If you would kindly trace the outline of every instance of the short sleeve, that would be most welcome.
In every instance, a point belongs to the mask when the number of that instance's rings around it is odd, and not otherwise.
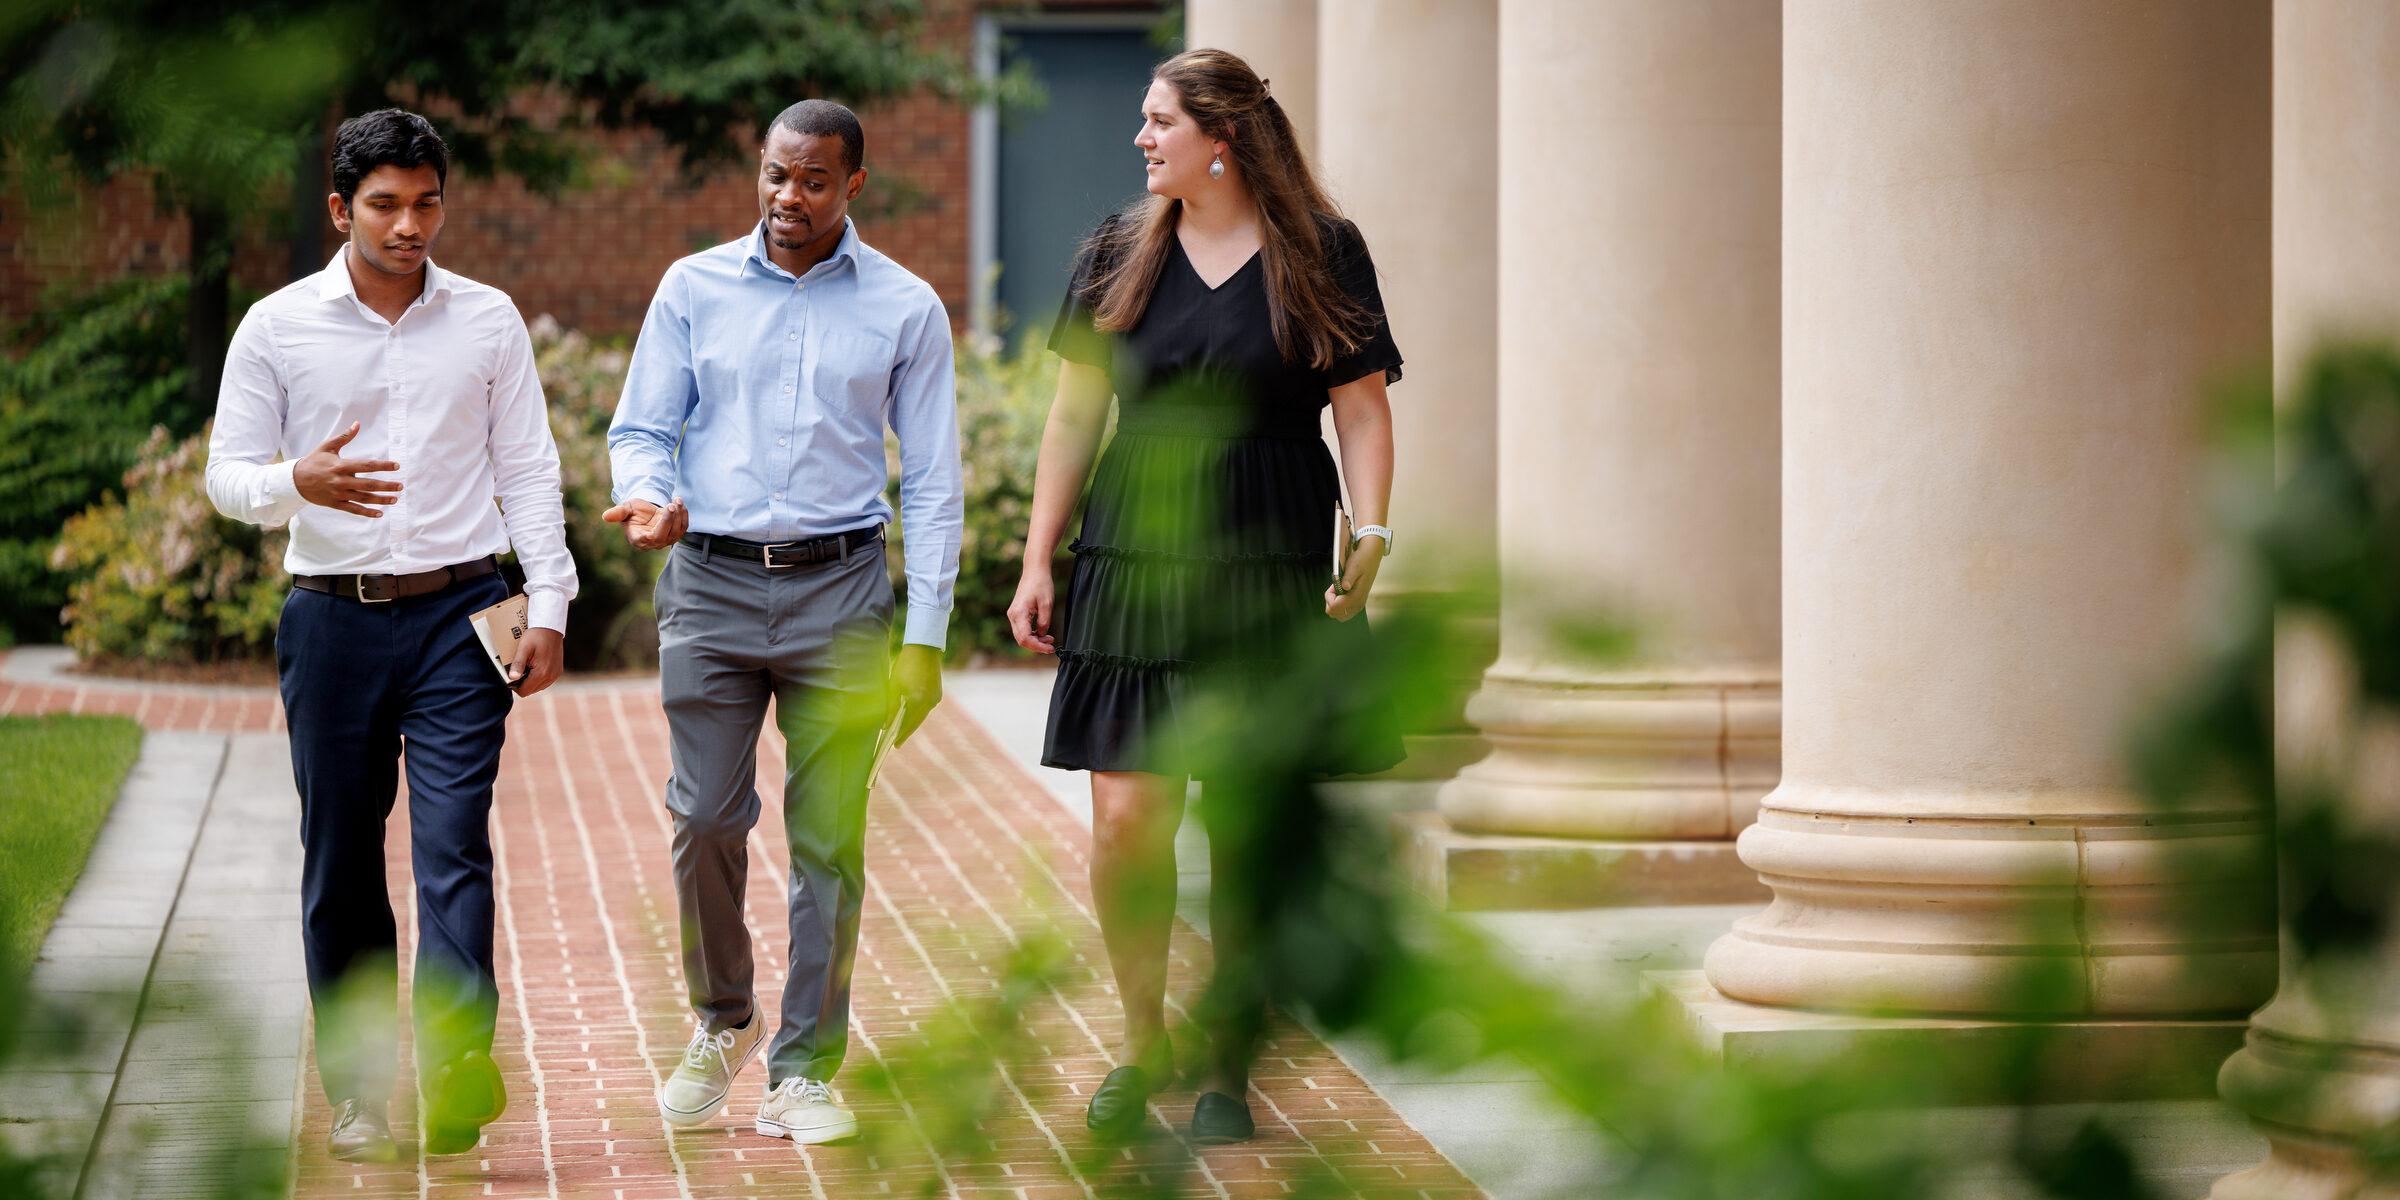
[[[1403,359],[1391,332],[1369,250],[1355,225],[1345,220],[1332,220],[1322,229],[1334,281],[1368,318],[1362,342],[1349,353],[1339,356],[1322,374],[1328,391],[1381,371],[1388,386],[1401,380]]]
[[[1105,220],[1085,243],[1077,257],[1068,289],[1047,344],[1048,349],[1065,359],[1105,370],[1111,366],[1111,344],[1109,336],[1096,328],[1095,315],[1088,296],[1097,270],[1098,249],[1119,218],[1113,215]]]

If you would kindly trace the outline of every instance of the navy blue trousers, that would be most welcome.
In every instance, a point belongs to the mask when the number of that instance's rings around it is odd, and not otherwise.
[[[470,1050],[490,1051],[498,1001],[493,961],[494,896],[489,814],[512,694],[485,655],[466,618],[508,596],[502,576],[494,573],[424,596],[370,604],[296,588],[286,600],[276,638],[277,661],[302,812],[304,941],[309,984],[317,1017],[319,1076],[329,1101],[386,1098],[395,1076],[397,929],[384,874],[385,829],[405,764],[416,893],[417,941],[411,1012],[420,1072]]]

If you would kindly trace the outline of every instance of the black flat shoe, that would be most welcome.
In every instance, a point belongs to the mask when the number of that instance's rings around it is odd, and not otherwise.
[[[1126,1066],[1113,1069],[1093,1093],[1088,1104],[1086,1119],[1087,1127],[1097,1133],[1116,1135],[1129,1132],[1139,1124],[1146,1111],[1147,1100],[1156,1092],[1156,1085],[1142,1067]]]
[[[399,1151],[389,1127],[385,1106],[380,1103],[351,1099],[338,1105],[327,1148],[334,1159],[350,1162],[388,1163],[398,1160]]]
[[[1191,1139],[1197,1144],[1212,1145],[1236,1143],[1249,1140],[1255,1134],[1255,1126],[1245,1101],[1222,1093],[1210,1092],[1200,1095],[1195,1105],[1190,1126]]]

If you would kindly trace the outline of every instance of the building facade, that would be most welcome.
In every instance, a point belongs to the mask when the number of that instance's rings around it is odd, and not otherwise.
[[[930,92],[860,107],[868,138],[869,187],[853,210],[865,238],[935,287],[958,329],[995,327],[995,285],[1026,280],[1020,305],[1054,312],[1075,244],[1105,210],[1141,188],[1139,160],[1130,147],[1136,107],[1166,14],[1159,0],[1048,0],[1034,4],[981,5],[973,0],[929,0],[930,33],[968,67],[990,76],[1021,64],[1046,86],[1050,100],[1007,113]],[[544,198],[514,178],[451,174],[451,214],[436,253],[446,266],[508,292],[528,319],[548,313],[565,326],[599,336],[627,335],[637,329],[659,278],[674,259],[740,235],[758,220],[753,142],[737,136],[734,163],[691,178],[654,135],[630,132],[594,136],[586,184]],[[187,223],[155,206],[146,180],[125,177],[86,195],[68,211],[30,211],[16,195],[0,195],[0,329],[37,312],[46,294],[122,277],[180,272],[189,253]],[[262,220],[246,234],[233,260],[236,286],[256,294],[288,283],[303,261],[320,266],[340,244],[319,206],[310,206],[316,246],[296,248],[290,222]],[[1112,115],[1124,131],[1114,159],[1078,125],[1106,119],[1097,98],[1113,90],[1126,93]],[[1002,251],[1029,259],[1021,265],[1003,263]]]
[[[2205,396],[2229,376],[2293,365],[2327,333],[2400,334],[2400,13],[2374,0],[2177,0],[1930,5],[1910,1],[1193,0],[1190,36],[1270,63],[1279,95],[1315,55],[1315,143],[1332,186],[1374,245],[1412,376],[1393,398],[1401,462],[1392,525],[1498,546],[1500,649],[1467,711],[1493,749],[1446,784],[1418,836],[1428,873],[1458,896],[1465,848],[1588,865],[1624,880],[1616,901],[1724,896],[1731,875],[1769,903],[1709,949],[1704,1001],[1761,1014],[1897,1013],[1969,1023],[2027,1018],[2026,978],[2050,978],[2043,1021],[2182,1054],[2202,1082],[2249,1035],[2223,1082],[2272,1140],[2272,1160],[2218,1184],[2218,1197],[2382,1195],[2359,1147],[2400,1123],[2400,972],[2370,987],[2373,1011],[2335,1020],[2279,947],[2264,854],[2272,814],[2232,805],[2156,812],[2126,777],[2126,728],[2202,649],[2208,615]],[[1590,660],[1556,629],[1603,615],[1646,631],[1632,659]],[[2322,1093],[2279,1086],[2329,1068]]]

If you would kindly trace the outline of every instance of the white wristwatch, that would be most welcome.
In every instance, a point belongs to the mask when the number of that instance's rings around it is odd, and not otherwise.
[[[1393,534],[1389,528],[1381,525],[1367,525],[1354,528],[1352,540],[1353,544],[1369,535],[1379,536],[1384,542],[1386,556],[1391,555],[1393,548]]]

